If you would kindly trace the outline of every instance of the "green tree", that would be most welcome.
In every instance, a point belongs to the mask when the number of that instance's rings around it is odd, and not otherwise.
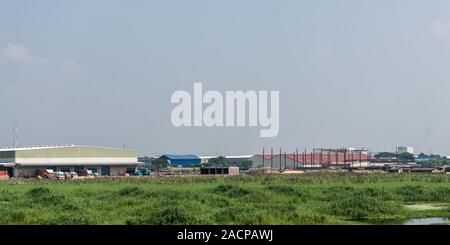
[[[252,164],[252,161],[250,160],[244,160],[239,163],[239,167],[242,169],[247,169],[251,168]]]
[[[152,161],[152,167],[157,170],[167,169],[170,165],[166,159],[162,159],[158,158],[160,159],[156,159]]]
[[[208,166],[219,166],[228,167],[229,165],[229,161],[224,156],[220,156],[218,157],[209,159],[208,162],[209,163],[204,165]]]
[[[377,154],[376,153],[375,158],[391,158],[396,157],[396,154],[395,153],[387,152],[381,152]]]
[[[210,159],[207,164],[204,164],[204,166],[214,166],[225,167],[236,166],[242,169],[249,169],[252,165],[252,161],[250,160],[245,160],[233,161],[223,156],[218,156],[220,157],[212,158]]]
[[[413,154],[407,152],[403,152],[405,153],[398,154],[397,158],[402,161],[407,162],[414,162],[415,160],[415,158]]]

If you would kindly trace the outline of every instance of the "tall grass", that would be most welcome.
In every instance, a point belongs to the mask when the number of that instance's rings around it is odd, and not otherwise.
[[[308,173],[300,175],[263,175],[216,177],[211,176],[161,177],[105,178],[65,181],[14,180],[0,183],[0,224],[127,224],[131,225],[148,224],[305,224],[382,223],[386,220],[400,220],[414,217],[432,215],[426,212],[419,213],[406,209],[403,204],[429,202],[450,203],[450,176],[431,174],[374,174],[368,175],[345,173]],[[450,216],[450,208],[434,211],[433,215]]]

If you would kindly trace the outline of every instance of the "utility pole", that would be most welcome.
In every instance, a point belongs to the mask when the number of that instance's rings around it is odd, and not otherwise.
[[[271,148],[271,172],[273,169],[273,148]]]
[[[265,168],[265,150],[263,147],[262,157],[263,169]]]
[[[295,150],[292,155],[294,160],[293,161],[293,165],[294,171],[296,168],[296,160],[297,162],[296,157]]]
[[[362,151],[360,151],[359,154],[359,163],[360,167],[359,165],[360,169],[362,166]]]
[[[279,170],[281,173],[282,162],[282,158],[281,160],[282,156],[282,150],[280,147],[279,156],[280,157],[279,164]]]
[[[303,155],[304,162],[303,166],[306,170],[307,164],[307,158],[306,153],[307,155],[307,150],[305,147]]]

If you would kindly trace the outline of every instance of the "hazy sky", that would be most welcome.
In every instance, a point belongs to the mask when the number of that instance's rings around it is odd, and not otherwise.
[[[282,147],[291,153],[297,147],[367,147],[375,151],[394,150],[396,145],[411,145],[419,151],[450,154],[450,18],[450,1],[401,0],[281,1],[242,0],[238,1],[0,1],[0,146],[12,145],[12,128],[15,120],[19,121],[19,144],[25,145],[62,144],[68,143],[136,148],[145,156],[167,153],[228,154],[249,154],[259,152],[262,147]],[[174,90],[193,91],[193,82],[203,82],[204,90],[280,90],[280,132],[276,138],[259,138],[259,128],[174,128],[169,118],[174,105],[169,102]]]

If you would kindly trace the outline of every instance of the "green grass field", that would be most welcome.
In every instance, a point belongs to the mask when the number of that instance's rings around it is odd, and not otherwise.
[[[308,173],[295,175],[268,175],[224,177],[146,177],[124,178],[102,178],[66,181],[49,181],[27,180],[0,182],[0,224],[6,224],[374,224],[387,223],[400,224],[409,218],[430,217],[450,217],[450,176],[442,174],[371,174],[331,173]]]

